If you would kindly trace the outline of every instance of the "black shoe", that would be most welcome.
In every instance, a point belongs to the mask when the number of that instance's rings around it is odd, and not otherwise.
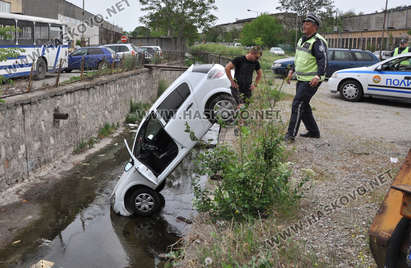
[[[320,134],[319,133],[307,132],[303,134],[300,134],[301,137],[314,138],[320,138]]]
[[[295,141],[295,137],[288,134],[286,134],[284,138],[285,142],[290,143],[296,142]]]

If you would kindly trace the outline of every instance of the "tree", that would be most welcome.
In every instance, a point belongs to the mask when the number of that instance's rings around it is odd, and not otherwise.
[[[277,9],[289,12],[293,12],[297,13],[298,16],[303,16],[310,12],[312,12],[318,14],[322,12],[326,12],[328,8],[329,9],[333,9],[334,7],[334,0],[279,0],[280,5]]]
[[[198,37],[198,30],[206,30],[210,27],[211,23],[215,21],[216,17],[210,13],[217,8],[215,5],[215,0],[139,0],[140,4],[143,6],[142,11],[148,11],[148,14],[139,20],[152,30],[159,32],[164,32],[168,36],[172,36],[186,39],[192,41]]]
[[[149,28],[143,26],[139,26],[135,28],[130,34],[132,38],[143,37],[149,37],[151,33]]]
[[[246,24],[243,28],[241,35],[241,43],[246,46],[256,45],[261,42],[264,45],[269,47],[275,45],[280,42],[281,42],[282,38],[282,26],[278,23],[276,18],[266,14],[263,14],[251,22]]]

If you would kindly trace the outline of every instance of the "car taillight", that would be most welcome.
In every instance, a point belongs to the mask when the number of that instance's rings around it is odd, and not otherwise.
[[[215,70],[211,70],[208,74],[207,79],[217,79],[223,77],[225,73],[224,72],[223,70],[213,69]]]
[[[132,56],[136,56],[136,52],[133,50],[131,51],[132,55]]]

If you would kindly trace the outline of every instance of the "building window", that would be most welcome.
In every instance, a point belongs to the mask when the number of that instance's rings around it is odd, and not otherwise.
[[[11,7],[10,3],[6,3],[6,2],[0,0],[0,13],[10,13],[10,5]]]

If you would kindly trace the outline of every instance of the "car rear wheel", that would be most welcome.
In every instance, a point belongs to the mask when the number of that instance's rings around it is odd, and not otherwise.
[[[411,230],[411,220],[404,217],[398,224],[392,234],[389,240],[387,249],[386,254],[385,266],[383,267],[389,268],[393,268],[410,267],[411,263],[410,256],[409,256],[411,248],[411,240],[410,242],[411,236],[410,232]]]
[[[210,122],[213,123],[218,122],[216,121],[221,120],[226,123],[230,123],[234,122],[234,115],[236,110],[236,106],[237,106],[236,102],[232,96],[225,94],[224,95],[220,95],[214,98],[210,101],[209,101],[207,106],[205,110],[206,111],[206,115]]]
[[[159,211],[162,207],[162,200],[159,194],[155,191],[147,187],[142,187],[134,190],[130,196],[128,201],[127,199],[128,206],[133,213],[140,216],[150,216],[154,214]]]
[[[360,101],[363,96],[363,92],[361,84],[357,81],[353,80],[346,80],[340,85],[339,90],[340,94],[345,100],[355,102]]]

